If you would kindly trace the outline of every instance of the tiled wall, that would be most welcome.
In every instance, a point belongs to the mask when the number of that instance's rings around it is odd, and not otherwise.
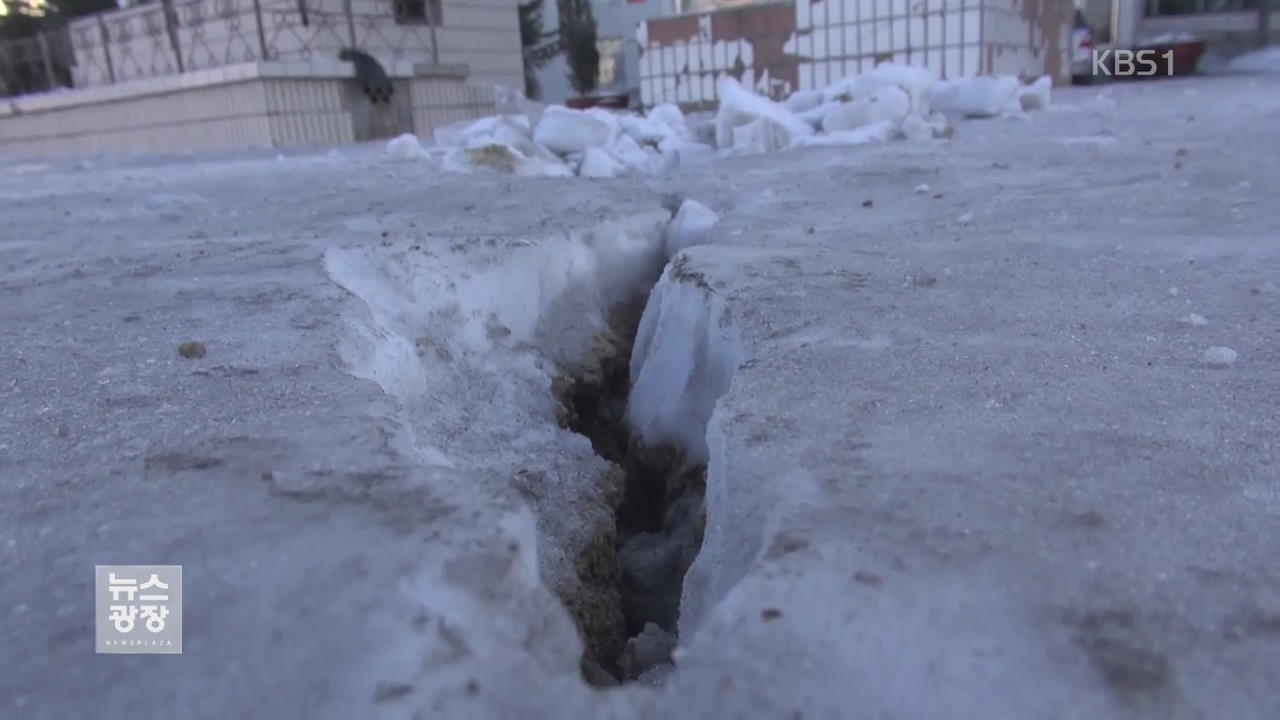
[[[493,86],[463,83],[451,78],[438,77],[415,77],[409,81],[414,132],[424,139],[431,139],[435,129],[454,122],[480,117],[493,113],[496,105],[496,94]]]
[[[697,107],[715,102],[716,79],[729,73],[758,92],[780,99],[797,90],[819,89],[843,77],[864,71],[885,60],[930,67],[944,78],[990,73],[1054,75],[1056,80],[1065,80],[1072,0],[797,0],[793,3],[763,4],[641,22],[636,31],[640,49],[641,100],[646,106],[669,101]]]
[[[1038,76],[1047,74],[1064,83],[1070,83],[1070,35],[1074,26],[1074,4],[1066,0],[983,0],[982,73]]]
[[[496,112],[494,88],[469,86],[462,68],[451,73],[419,74],[402,62],[398,67],[396,104],[378,127],[371,126],[370,109],[350,80],[350,67],[297,63],[248,63],[61,93],[22,98],[0,108],[0,154],[27,155],[69,155],[91,153],[162,153],[298,145],[340,144],[412,131],[427,139],[439,125]]]

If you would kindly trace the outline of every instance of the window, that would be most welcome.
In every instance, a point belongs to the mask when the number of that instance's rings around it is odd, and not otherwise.
[[[396,24],[418,24],[441,25],[442,13],[442,0],[393,0],[393,11]]]
[[[624,41],[619,37],[606,37],[597,40],[597,48],[600,56],[598,84],[602,87],[612,87],[623,84],[625,80],[623,50],[624,52]]]

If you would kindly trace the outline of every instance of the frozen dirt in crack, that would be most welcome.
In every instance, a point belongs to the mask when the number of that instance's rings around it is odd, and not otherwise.
[[[633,436],[625,416],[630,389],[630,361],[635,337],[648,296],[640,296],[610,312],[610,330],[600,335],[578,375],[559,377],[553,388],[562,407],[558,417],[563,426],[587,437],[598,455],[622,470],[624,490],[616,512],[614,552],[611,557],[582,567],[591,585],[610,580],[615,583],[627,639],[620,651],[608,627],[608,637],[588,637],[583,675],[596,686],[643,679],[649,671],[672,662],[683,577],[700,547],[705,520],[702,504],[706,466],[689,462],[684,453],[671,446],[647,447]]]

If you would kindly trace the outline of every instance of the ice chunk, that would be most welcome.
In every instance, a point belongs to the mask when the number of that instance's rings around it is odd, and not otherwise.
[[[776,139],[767,120],[759,119],[743,125],[733,127],[731,132],[732,136],[731,148],[738,154],[761,154],[776,149],[775,143]]]
[[[922,183],[914,188],[914,192],[918,194],[925,194],[929,193],[931,188],[928,184]]]
[[[702,246],[682,251],[668,264],[661,280],[652,290],[639,325],[630,363],[632,385],[625,413],[639,440],[653,446],[668,444],[681,448],[695,463],[708,461],[708,427],[718,399],[725,393],[737,368],[747,359],[739,327],[724,297],[711,291],[695,268],[695,256],[716,246]]]
[[[610,133],[610,142],[622,132],[621,114],[600,108],[588,108],[582,112],[606,125],[609,129]]]
[[[648,172],[655,174],[666,172],[672,170],[680,165],[681,159],[678,154],[667,153],[653,148],[645,147],[643,151],[648,160]],[[715,152],[706,146],[698,146],[703,148],[709,153],[713,155]]]
[[[716,138],[716,114],[708,112],[689,114],[686,118],[687,135],[690,140],[714,147]]]
[[[822,92],[823,102],[852,101],[862,99],[879,90],[892,87],[900,89],[907,94],[911,102],[911,113],[923,116],[928,115],[930,110],[930,91],[938,80],[933,72],[925,68],[902,65],[885,61],[873,69],[859,75],[844,78],[829,86]]]
[[[1191,313],[1180,318],[1179,322],[1196,327],[1204,326],[1208,324],[1208,320],[1201,315],[1195,313]]]
[[[473,148],[494,144],[506,145],[518,151],[526,157],[536,157],[551,161],[557,160],[556,156],[545,147],[533,140],[531,136],[529,119],[521,114],[484,117],[478,120],[452,124],[435,130],[434,137],[437,145],[448,147]]]
[[[598,116],[586,112],[573,110],[560,106],[551,106],[546,109],[533,133],[533,140],[559,155],[584,152],[588,147],[602,147],[608,144],[616,129]]]
[[[829,133],[856,129],[887,121],[896,122],[906,117],[911,111],[911,99],[905,90],[897,86],[878,89],[848,102],[839,104],[828,112],[822,119],[822,129]]]
[[[534,140],[531,136],[527,126],[504,120],[495,127],[491,135],[481,137],[510,145],[528,157],[536,157],[553,161],[557,160],[556,156],[547,148]]]
[[[763,147],[765,151],[787,147],[797,138],[813,135],[813,129],[806,123],[777,103],[744,89],[735,78],[726,76],[721,78],[718,85],[720,105],[716,118],[715,135],[716,147],[723,148],[733,147],[737,149]],[[755,126],[739,135],[735,129],[749,125]]]
[[[982,76],[937,82],[930,95],[930,105],[932,109],[969,117],[993,117],[1003,114],[1021,111],[1021,103],[1018,98],[1021,85],[1015,76]]]
[[[902,136],[908,140],[917,141],[933,139],[941,135],[929,122],[917,115],[909,115],[903,118],[899,125],[899,129]]]
[[[853,130],[845,130],[802,138],[799,138],[792,147],[858,145],[886,141],[892,139],[896,131],[895,124],[889,121],[883,121]]]
[[[796,114],[798,117],[806,122],[815,130],[819,130],[822,124],[823,118],[834,109],[844,104],[836,100],[832,102],[824,103],[801,113]]]
[[[629,115],[625,115],[618,118],[622,131],[626,136],[638,143],[656,146],[669,137],[678,138],[678,133],[663,122],[652,118]]]
[[[675,104],[666,103],[655,106],[647,114],[647,118],[661,123],[682,137],[689,138],[687,118]]]
[[[478,140],[467,147],[455,149],[444,158],[444,167],[449,170],[463,172],[478,170],[487,170],[527,177],[565,177],[573,175],[572,171],[561,162],[537,157],[528,157],[512,146],[503,143]]]
[[[433,138],[436,144],[442,146],[463,147],[476,138],[483,136],[493,137],[497,135],[508,134],[499,129],[504,126],[518,134],[529,135],[531,126],[528,117],[521,115],[496,115],[473,120],[466,120],[450,124],[436,129],[433,133]]]
[[[911,113],[926,117],[930,113],[929,94],[938,79],[933,71],[924,67],[903,65],[891,62],[886,62],[879,65],[867,74],[871,81],[886,86],[892,85],[902,88],[911,99]]]
[[[1049,104],[1052,85],[1052,78],[1046,74],[1035,81],[1020,88],[1018,95],[1020,106],[1023,111],[1040,110],[1046,109]]]
[[[584,151],[578,174],[583,177],[603,178],[616,177],[625,174],[627,170],[626,166],[603,149],[596,147],[589,147]]]
[[[427,157],[428,153],[414,134],[410,133],[405,133],[394,138],[386,143],[385,154],[392,159],[404,161],[423,159]]]
[[[1237,358],[1237,352],[1229,347],[1221,346],[1213,346],[1204,351],[1202,359],[1205,364],[1211,367],[1223,368],[1232,366],[1235,362]]]
[[[687,199],[681,205],[677,213],[668,226],[665,235],[665,250],[668,257],[674,256],[677,252],[691,246],[701,244],[705,242],[711,230],[719,222],[719,215],[703,204],[694,200]]]
[[[650,174],[661,170],[665,163],[662,155],[652,148],[642,148],[639,143],[628,134],[622,134],[607,148],[607,152],[630,170],[642,174]]]
[[[800,114],[817,107],[824,103],[822,91],[798,91],[791,94],[784,103],[784,107],[789,111],[796,114]]]
[[[668,167],[686,166],[713,159],[715,155],[715,149],[706,144],[669,139],[660,144],[659,148],[665,160],[664,165]]]

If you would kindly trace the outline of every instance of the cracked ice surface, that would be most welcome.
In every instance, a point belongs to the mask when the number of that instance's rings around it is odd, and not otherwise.
[[[202,714],[286,717],[1139,717],[1280,715],[1277,441],[1280,436],[1280,209],[1270,200],[1280,182],[1280,85],[1261,78],[1122,85],[1105,93],[1056,90],[1053,107],[1028,123],[964,122],[954,142],[831,148],[726,160],[655,180],[515,179],[461,176],[381,159],[381,147],[288,156],[0,165],[0,424],[0,716],[47,718]],[[593,692],[579,680],[580,639],[552,591],[576,522],[603,515],[599,500],[573,493],[602,468],[587,444],[551,424],[550,370],[581,352],[607,303],[640,279],[661,248],[660,191],[694,197],[721,217],[703,244],[683,250],[662,277],[636,343],[636,409],[651,430],[680,443],[705,420],[707,538],[685,582],[677,667],[662,687]],[[182,563],[187,591],[184,657],[93,657],[91,564]],[[632,232],[606,249],[588,238],[592,228],[621,221]],[[184,361],[174,351],[186,339],[205,342],[206,357]],[[1202,354],[1228,346],[1235,362],[1210,368]]]

